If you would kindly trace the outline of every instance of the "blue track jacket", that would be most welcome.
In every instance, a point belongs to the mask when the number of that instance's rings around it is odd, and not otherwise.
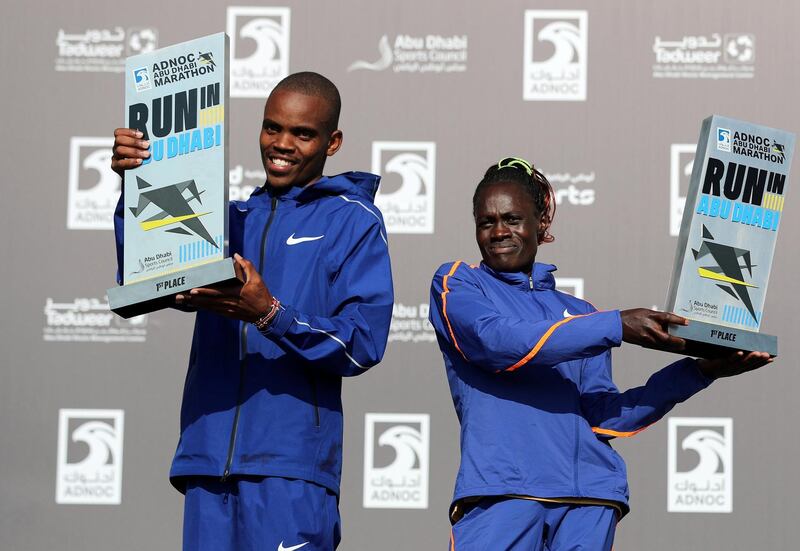
[[[181,413],[181,434],[169,476],[180,490],[183,475],[260,475],[302,479],[325,486],[338,495],[341,472],[343,432],[341,378],[360,374],[381,360],[387,341],[393,302],[391,271],[384,224],[380,212],[372,203],[380,177],[368,173],[351,172],[324,178],[305,188],[294,187],[279,195],[266,186],[254,192],[248,201],[230,203],[230,254],[237,252],[255,264],[272,294],[281,301],[281,309],[265,337],[251,325],[202,311],[197,312]],[[122,200],[115,215],[118,261],[122,266]]]
[[[484,264],[475,267],[456,261],[438,269],[432,281],[430,317],[443,355],[455,409],[461,425],[461,458],[453,502],[467,497],[493,495],[521,495],[545,498],[591,498],[619,502],[624,514],[628,509],[628,490],[625,463],[609,444],[610,438],[632,436],[659,419],[675,406],[711,383],[687,357],[653,374],[645,385],[620,393],[612,381],[610,349],[621,344],[622,330],[619,311],[597,311],[589,303],[555,290],[554,265],[535,263],[530,277],[523,273],[498,273]]]

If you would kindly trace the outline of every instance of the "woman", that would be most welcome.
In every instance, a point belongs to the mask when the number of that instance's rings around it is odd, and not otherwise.
[[[461,426],[461,462],[450,512],[453,525],[450,545],[452,550],[510,550],[611,549],[617,521],[629,511],[625,463],[608,442],[615,437],[631,437],[665,415],[671,408],[709,385],[715,378],[741,373],[771,362],[767,353],[737,353],[721,361],[682,359],[658,371],[642,386],[620,393],[611,379],[611,348],[625,342],[679,352],[686,342],[667,333],[667,324],[685,324],[689,321],[673,314],[642,309],[597,311],[591,304],[555,290],[554,266],[534,262],[539,245],[553,241],[549,231],[555,210],[554,191],[545,177],[524,159],[506,158],[489,168],[474,192],[473,205],[477,243],[484,262],[471,266],[462,262],[445,263],[434,275],[431,292],[431,318],[444,359],[452,397]]]

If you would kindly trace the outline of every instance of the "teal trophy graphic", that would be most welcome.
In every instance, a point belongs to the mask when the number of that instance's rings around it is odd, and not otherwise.
[[[767,288],[778,231],[782,222],[784,201],[795,140],[793,133],[715,115],[703,121],[684,211],[666,308],[690,320],[689,326],[670,326],[670,334],[687,339],[687,354],[705,357],[721,356],[735,350],[767,352],[777,356],[777,337],[760,332]]]
[[[178,292],[236,279],[234,262],[228,255],[228,129],[226,114],[229,92],[227,68],[228,62],[228,36],[219,33],[126,59],[126,126],[142,131],[143,138],[150,141],[150,156],[141,166],[126,172],[124,190],[124,256],[120,275],[123,285],[107,290],[111,310],[125,318],[171,306]]]

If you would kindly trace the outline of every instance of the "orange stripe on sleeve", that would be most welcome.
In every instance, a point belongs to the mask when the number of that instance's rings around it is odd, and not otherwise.
[[[455,551],[455,543],[454,538],[453,529],[451,526],[450,541],[451,545],[450,546],[450,551]]]
[[[625,438],[634,436],[639,433],[653,425],[651,424],[634,431],[626,432],[615,431],[610,429],[605,429],[598,427],[592,427],[592,431],[597,434],[608,436]]]
[[[447,284],[449,277],[453,275],[462,262],[460,261],[456,261],[449,272],[443,279],[443,291],[441,294],[443,314],[449,330],[452,341],[455,347],[465,360],[469,361],[458,345],[451,323],[447,315],[447,294],[450,292]]]
[[[557,322],[551,326],[539,340],[531,351],[524,357],[516,363],[503,371],[513,371],[524,365],[532,359],[539,351],[557,328],[566,323],[574,319],[587,316],[592,314],[584,314],[586,315],[571,316]]]

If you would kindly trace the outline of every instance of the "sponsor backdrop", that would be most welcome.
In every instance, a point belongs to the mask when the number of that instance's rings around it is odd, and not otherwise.
[[[343,385],[346,418],[342,510],[345,549],[445,549],[449,535],[447,511],[458,461],[458,429],[433,331],[427,321],[429,277],[444,260],[478,261],[471,220],[471,192],[488,164],[506,154],[530,158],[553,181],[558,203],[553,242],[540,248],[539,260],[558,264],[559,287],[604,308],[663,307],[701,119],[716,113],[793,131],[800,130],[800,109],[796,107],[799,5],[786,1],[548,2],[462,3],[450,2],[285,2],[272,6],[141,2],[134,4],[16,2],[6,6],[0,36],[5,112],[2,244],[3,317],[0,410],[0,550],[173,549],[179,548],[183,498],[169,486],[167,475],[178,432],[178,415],[193,316],[169,310],[122,321],[109,312],[105,290],[114,284],[115,268],[111,215],[121,185],[109,167],[113,129],[124,122],[124,57],[220,31],[230,34],[230,190],[232,199],[246,198],[264,179],[257,144],[264,98],[287,72],[312,69],[329,76],[342,90],[344,146],[326,171],[371,170],[384,176],[377,202],[387,221],[397,300],[384,363]],[[785,205],[762,329],[780,338],[780,358],[766,370],[717,383],[635,438],[614,441],[629,465],[633,511],[619,526],[616,550],[791,549],[800,537],[798,486],[795,389],[800,386],[796,239],[799,230],[793,196]],[[625,347],[614,354],[618,386],[637,386],[672,355]]]

